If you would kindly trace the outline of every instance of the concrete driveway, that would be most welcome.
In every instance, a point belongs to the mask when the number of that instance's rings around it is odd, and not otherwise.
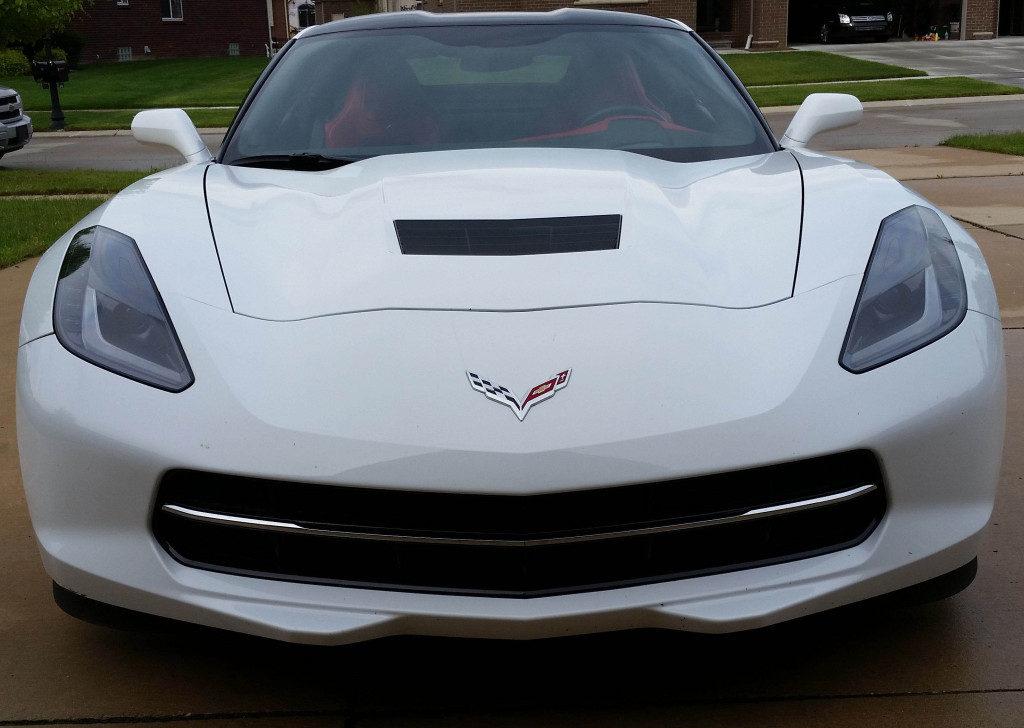
[[[1024,497],[1024,237],[1020,233],[1024,159],[938,148],[858,151],[851,154],[884,167],[955,213],[979,239],[995,276],[1002,309],[1010,392],[1007,441],[996,511],[981,552],[979,577],[967,591],[942,603],[881,613],[846,610],[751,633],[723,636],[700,636],[650,631],[523,643],[397,638],[332,649],[283,645],[250,638],[200,632],[184,636],[118,632],[77,622],[61,613],[50,598],[50,583],[40,564],[21,489],[14,430],[14,367],[20,304],[34,262],[0,272],[0,725],[152,725],[205,728],[312,726],[455,728],[524,726],[665,728],[675,726],[882,728],[1018,728],[1024,714],[1024,599],[1022,572]]]
[[[874,61],[922,70],[933,76],[966,76],[989,81],[1024,87],[1024,37],[1007,37],[981,41],[892,41],[885,43],[873,43],[801,44],[792,46],[799,50],[819,50],[860,59]]]

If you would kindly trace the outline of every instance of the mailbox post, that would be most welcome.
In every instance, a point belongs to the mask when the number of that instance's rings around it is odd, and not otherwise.
[[[66,61],[53,61],[52,54],[51,41],[48,37],[45,41],[46,62],[33,61],[32,66],[33,76],[35,80],[41,83],[43,88],[49,88],[51,100],[51,129],[59,130],[65,128],[65,116],[61,107],[58,89],[69,80],[69,75]]]

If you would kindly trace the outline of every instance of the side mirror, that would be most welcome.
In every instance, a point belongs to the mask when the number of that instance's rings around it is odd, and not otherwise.
[[[182,155],[188,163],[204,163],[212,160],[212,155],[187,114],[181,109],[154,109],[139,112],[134,118],[131,126],[134,138],[139,142],[147,145],[171,147]]]
[[[863,109],[860,100],[850,94],[815,93],[808,96],[798,110],[780,141],[781,145],[786,148],[804,148],[812,138],[819,133],[855,125],[861,121]]]

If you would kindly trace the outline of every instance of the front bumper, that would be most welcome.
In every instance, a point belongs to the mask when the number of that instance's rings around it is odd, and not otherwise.
[[[255,321],[172,295],[165,301],[197,378],[190,390],[174,395],[143,386],[86,364],[65,351],[51,334],[19,348],[18,428],[25,487],[45,566],[58,584],[92,599],[162,616],[297,642],[338,644],[398,633],[527,638],[641,627],[721,632],[758,627],[868,598],[942,575],[971,561],[992,508],[1001,453],[1005,394],[999,322],[973,310],[954,332],[918,352],[866,374],[852,375],[838,367],[837,358],[860,279],[854,276],[771,306],[743,311],[648,304],[510,314],[387,311],[286,323]],[[519,494],[559,492],[724,472],[857,449],[871,450],[881,463],[888,501],[884,520],[866,540],[850,549],[791,562],[654,584],[523,599],[415,593],[296,583],[192,569],[176,561],[156,542],[151,529],[157,486],[166,471],[179,468],[317,483],[432,491]],[[511,383],[572,365],[573,383],[521,421],[468,386],[463,370],[479,369]]]
[[[848,39],[868,37],[878,37],[889,36],[891,33],[890,24],[884,20],[854,20],[849,24],[837,23],[831,23],[834,37],[839,38]]]
[[[4,153],[18,150],[25,146],[32,137],[34,131],[30,117],[23,115],[11,120],[0,121],[0,153]]]

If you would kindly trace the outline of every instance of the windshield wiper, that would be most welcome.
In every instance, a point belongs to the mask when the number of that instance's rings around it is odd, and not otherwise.
[[[283,169],[308,170],[323,170],[336,168],[365,159],[367,157],[346,157],[330,156],[312,152],[298,152],[300,153],[262,155],[243,157],[227,162],[231,165]]]

